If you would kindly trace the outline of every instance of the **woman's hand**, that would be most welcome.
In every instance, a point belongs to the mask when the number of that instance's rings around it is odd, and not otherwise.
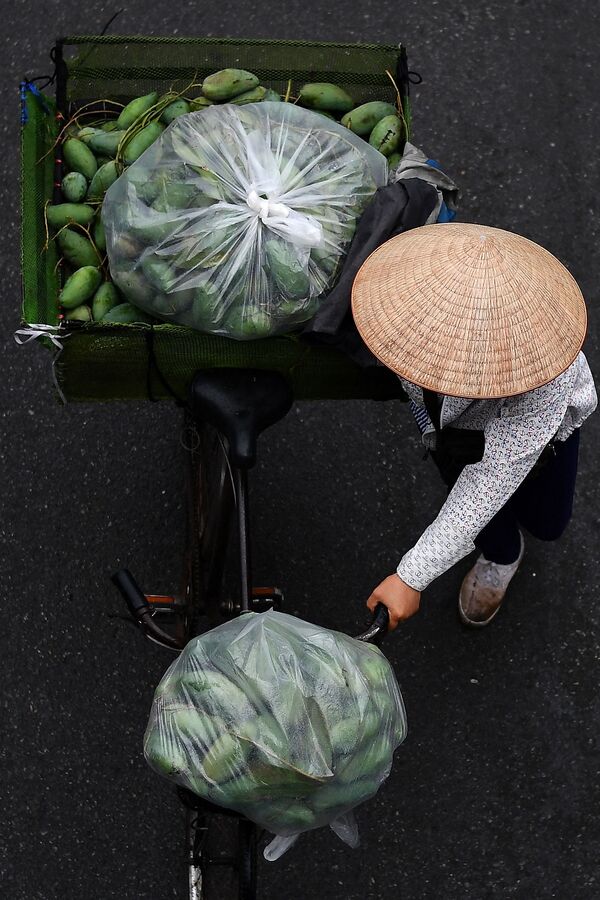
[[[374,590],[368,599],[367,606],[373,612],[378,603],[383,603],[388,609],[390,618],[389,631],[395,630],[400,621],[407,619],[419,610],[421,593],[403,582],[397,574],[393,574],[384,579]]]

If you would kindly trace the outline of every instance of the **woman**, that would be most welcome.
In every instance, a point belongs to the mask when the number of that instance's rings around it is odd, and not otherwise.
[[[363,265],[353,284],[352,312],[363,341],[380,361],[399,375],[426,445],[448,488],[448,497],[435,520],[401,559],[396,572],[383,579],[366,602],[371,610],[380,602],[389,608],[391,629],[418,610],[422,591],[436,578],[476,548],[482,552],[463,580],[459,595],[459,615],[465,624],[480,627],[490,623],[499,610],[508,586],[521,561],[524,549],[523,528],[542,540],[554,540],[562,534],[571,516],[577,464],[580,426],[598,405],[594,381],[582,349],[587,321],[584,299],[574,279],[556,258],[535,243],[509,232],[474,224],[435,224],[407,231],[378,248]]]

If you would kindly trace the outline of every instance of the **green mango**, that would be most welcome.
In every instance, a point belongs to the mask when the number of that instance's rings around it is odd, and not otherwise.
[[[209,748],[203,757],[201,764],[204,776],[219,785],[239,775],[247,766],[247,756],[251,746],[240,740],[230,733],[226,732],[219,736]]]
[[[259,80],[257,76],[245,70],[230,68],[225,68],[205,78],[202,87],[202,94],[211,101],[228,101],[258,86]]]
[[[56,240],[63,255],[68,262],[76,269],[86,266],[99,266],[101,262],[97,251],[86,236],[69,228],[65,228],[57,234]]]
[[[125,134],[124,129],[110,132],[98,131],[89,138],[89,146],[95,153],[113,159],[116,157],[119,146],[122,141]]]
[[[78,172],[84,175],[88,181],[91,181],[97,169],[97,163],[93,153],[86,144],[79,140],[75,139],[68,139],[63,146],[63,157],[64,161],[70,170]]]
[[[282,294],[289,299],[303,299],[307,297],[310,291],[310,282],[307,272],[298,259],[291,245],[278,240],[266,240],[265,249],[268,270]]]
[[[319,304],[317,298],[314,298],[308,302],[303,303],[293,300],[284,300],[274,309],[273,314],[279,322],[277,331],[281,331],[281,326],[286,325],[289,331],[306,322],[313,317],[317,310]]]
[[[79,203],[62,203],[64,204],[50,205],[46,206],[46,216],[49,227],[56,230],[70,224],[78,224],[84,226],[89,225],[94,218],[95,212],[91,206]]]
[[[99,213],[94,220],[93,233],[93,240],[97,249],[103,253],[106,253],[106,239],[103,222]]]
[[[226,260],[233,251],[235,244],[234,239],[239,232],[238,226],[233,225],[224,227],[215,228],[211,231],[202,233],[198,235],[200,249],[197,249],[189,260],[190,265],[198,265],[204,269],[213,268]]]
[[[190,104],[182,98],[174,101],[165,108],[160,116],[160,120],[163,124],[168,125],[177,118],[190,112]]]
[[[375,707],[367,710],[364,716],[360,730],[361,732],[361,743],[369,741],[380,733],[381,725],[381,716]]]
[[[333,255],[333,251],[328,248],[312,248],[310,253],[311,259],[319,268],[324,275],[329,278],[333,275],[339,263],[340,259],[338,255]]]
[[[92,312],[94,320],[99,321],[112,309],[120,304],[121,300],[115,285],[111,282],[105,282],[97,289],[92,301]]]
[[[153,121],[139,132],[127,142],[123,158],[126,165],[130,165],[138,159],[160,136],[164,130],[164,126],[159,122]]]
[[[67,202],[77,204],[84,200],[86,196],[88,188],[88,182],[84,175],[78,172],[71,172],[62,179],[61,186],[62,194]]]
[[[211,672],[209,688],[201,694],[201,700],[202,706],[208,713],[219,714],[226,709],[229,713],[231,722],[235,723],[256,717],[256,710],[248,699],[244,690],[226,676],[219,672]]]
[[[98,130],[97,128],[90,126],[86,126],[77,131],[75,136],[77,140],[79,140],[88,145],[90,139]]]
[[[191,326],[200,330],[212,330],[217,326],[223,317],[226,306],[219,294],[211,285],[205,283],[199,286],[195,290],[195,295],[191,309],[189,323]]]
[[[101,200],[110,186],[116,181],[119,176],[119,171],[115,161],[112,160],[98,168],[93,178],[88,190],[88,199],[93,200]]]
[[[307,801],[310,806],[316,814],[320,815],[329,813],[333,810],[348,810],[354,805],[349,795],[349,791],[348,786],[341,784],[333,779],[332,782],[321,786]]]
[[[185,754],[181,748],[165,741],[159,730],[154,730],[146,738],[144,742],[144,756],[149,765],[157,772],[165,777],[172,778],[188,771],[188,762]]]
[[[85,322],[92,321],[92,311],[88,305],[80,305],[72,309],[67,310],[66,315],[67,320],[71,321],[74,320]]]
[[[138,258],[142,250],[141,246],[135,242],[133,238],[127,234],[121,234],[114,240],[113,248],[115,256],[133,260]]]
[[[117,120],[111,120],[104,123],[100,126],[101,130],[107,132],[113,132],[119,130]]]
[[[402,121],[396,114],[387,116],[380,120],[371,133],[369,139],[369,143],[387,157],[398,151],[402,139],[404,134],[404,126]]]
[[[201,193],[214,202],[224,199],[224,186],[221,178],[207,168],[192,166],[190,167],[200,176],[198,182],[199,189]]]
[[[395,105],[389,103],[380,101],[370,101],[359,106],[344,115],[340,123],[355,133],[361,136],[369,135],[380,120],[387,116],[397,116]]]
[[[110,310],[102,317],[102,322],[123,324],[148,323],[152,321],[150,317],[132,304],[127,302],[117,305]]]
[[[378,779],[361,779],[348,784],[334,783],[321,787],[313,796],[308,799],[308,803],[317,814],[330,814],[335,810],[339,813],[353,809],[373,796],[378,791],[379,783]]]
[[[139,303],[144,305],[149,302],[153,292],[152,288],[141,272],[132,270],[125,272],[114,273],[114,279],[118,288],[128,300],[134,303]]]
[[[271,89],[267,89],[267,90],[263,98],[263,102],[282,102],[281,96],[275,91]]]
[[[273,830],[280,834],[290,833],[309,830],[318,826],[319,821],[314,811],[303,801],[293,800],[284,800],[280,801],[268,801],[257,814],[265,824],[270,823],[274,826]]]
[[[175,316],[179,322],[183,314],[190,309],[194,299],[194,293],[192,289],[184,289],[186,290],[174,291],[167,293],[159,293],[155,294],[151,301],[152,313],[158,317],[168,320],[173,320]]]
[[[254,88],[236,96],[230,102],[237,105],[245,105],[249,103],[259,102],[264,100],[267,93],[267,89],[260,85]]]
[[[250,340],[268,337],[272,329],[271,317],[266,313],[252,308],[246,309],[242,306],[235,305],[226,316],[221,326],[229,336],[239,340]]]
[[[341,88],[335,84],[327,83],[308,83],[303,86],[299,93],[299,101],[302,105],[311,109],[342,113],[348,112],[354,107],[354,102],[350,96]]]
[[[369,644],[365,644],[365,651],[361,653],[357,663],[359,669],[370,682],[372,686],[380,685],[383,682],[387,681],[390,673],[390,666],[384,654],[376,647]]]
[[[388,158],[388,165],[390,170],[397,167],[402,159],[402,155],[397,152],[391,154]]]
[[[210,684],[209,675],[208,671],[195,669],[191,671],[185,671],[178,680],[177,684],[173,689],[173,693],[177,696],[180,690],[187,696],[189,695],[192,699],[197,695],[201,693],[208,688]]]
[[[331,120],[336,121],[336,117],[331,113],[325,110],[313,110],[318,114]]]
[[[166,220],[162,214],[158,214],[141,217],[133,222],[131,228],[134,236],[148,245],[157,245],[170,236],[176,231],[176,225],[170,220]]]
[[[266,754],[262,754],[260,761],[253,760],[250,769],[250,774],[255,782],[262,786],[262,798],[284,799],[310,796],[321,787],[322,782],[316,778],[312,778],[292,768],[279,767],[267,762],[269,758]]]
[[[362,743],[355,753],[346,760],[340,761],[336,766],[336,777],[341,784],[348,785],[366,779],[375,779],[384,775],[392,764],[393,753],[387,738],[376,734],[370,742]]]
[[[151,254],[144,259],[142,263],[142,271],[150,283],[161,292],[166,293],[170,291],[174,282],[173,268],[170,262],[153,254]]]
[[[128,177],[134,186],[138,198],[142,200],[146,205],[151,206],[154,201],[159,195],[161,188],[164,183],[164,178],[160,177],[151,177],[147,176],[139,180],[132,177],[134,170],[132,170]]]
[[[190,111],[200,111],[214,105],[214,102],[205,97],[202,96],[197,98],[192,99],[189,103]]]
[[[157,195],[152,202],[152,208],[159,212],[168,212],[174,209],[182,209],[194,207],[199,196],[197,185],[180,182],[167,181],[162,183],[160,187]]]
[[[100,284],[102,276],[100,270],[93,266],[83,266],[75,271],[66,281],[59,295],[59,303],[66,308],[75,308],[83,303],[94,295]]]
[[[344,755],[352,752],[358,743],[360,736],[360,730],[357,725],[356,718],[346,718],[341,720],[331,727],[330,732],[330,739],[334,754],[340,754]]]
[[[158,92],[151,92],[149,94],[136,98],[128,103],[121,112],[117,120],[117,129],[126,130],[155,105],[158,98]]]
[[[241,804],[245,806],[250,803],[264,801],[266,793],[265,786],[257,782],[248,774],[242,774],[220,785],[220,799],[222,803],[235,808]]]
[[[198,753],[205,753],[212,745],[222,729],[223,723],[220,719],[215,729],[215,721],[192,705],[183,707],[179,706],[169,711],[169,729],[174,733],[180,736],[182,740],[193,743]]]

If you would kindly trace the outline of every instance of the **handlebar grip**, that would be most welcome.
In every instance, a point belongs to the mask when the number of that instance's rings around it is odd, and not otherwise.
[[[387,634],[390,618],[388,609],[383,603],[379,603],[375,610],[372,626],[377,628]]]
[[[367,630],[356,638],[359,640],[379,644],[383,638],[387,633],[389,625],[389,612],[386,606],[382,603],[378,603],[375,609],[372,621]]]
[[[138,620],[143,612],[149,610],[150,606],[146,598],[141,589],[128,569],[122,569],[115,573],[111,579],[123,597],[127,604],[129,610],[133,617]]]

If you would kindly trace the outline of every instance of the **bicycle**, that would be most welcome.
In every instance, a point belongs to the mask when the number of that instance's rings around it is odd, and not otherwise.
[[[187,438],[188,462],[187,484],[188,536],[180,594],[170,597],[144,594],[128,570],[118,571],[112,579],[126,602],[131,615],[146,637],[171,650],[180,651],[190,640],[236,615],[282,606],[283,594],[278,588],[253,588],[248,497],[248,471],[255,464],[258,438],[262,431],[280,421],[292,407],[293,395],[288,383],[279,372],[223,368],[197,372],[192,381],[184,425]],[[185,851],[189,900],[257,900],[257,850],[261,836],[256,826],[240,814],[217,806],[178,786],[177,792],[186,809]],[[224,593],[224,580],[229,556],[234,511],[237,515],[237,540],[235,548],[239,570],[238,598],[234,599]],[[378,643],[387,631],[388,611],[381,605],[368,629],[357,639]],[[168,631],[158,623],[161,617],[172,623]]]
[[[399,100],[408,124],[410,120],[409,85],[416,75],[409,72],[405,48],[400,43],[385,46],[227,38],[117,36],[104,34],[59,39],[52,51],[54,74],[22,83],[22,133],[23,325],[29,340],[40,338],[55,354],[53,363],[57,389],[63,400],[188,399],[184,427],[188,452],[188,536],[180,588],[175,596],[145,595],[126,569],[113,578],[145,636],[177,653],[193,636],[247,610],[259,611],[282,605],[284,595],[275,588],[252,588],[247,479],[255,458],[258,435],[285,415],[294,399],[407,399],[394,375],[381,368],[366,373],[337,350],[325,346],[313,349],[284,336],[243,343],[165,323],[154,326],[69,321],[60,312],[57,302],[61,281],[59,259],[54,243],[48,243],[40,203],[59,202],[63,169],[59,137],[76,109],[101,116],[105,110],[104,95],[125,101],[154,89],[166,90],[175,81],[184,86],[221,66],[259,67],[263,78],[285,95],[294,86],[320,78],[350,89],[357,103],[376,99]],[[249,822],[179,790],[186,812],[187,891],[192,900],[256,898],[257,829]],[[223,589],[232,556],[237,554],[241,580],[235,595]],[[381,613],[363,639],[378,640],[387,628]],[[237,548],[232,543],[234,512],[237,519]],[[44,90],[55,84],[55,98]]]

